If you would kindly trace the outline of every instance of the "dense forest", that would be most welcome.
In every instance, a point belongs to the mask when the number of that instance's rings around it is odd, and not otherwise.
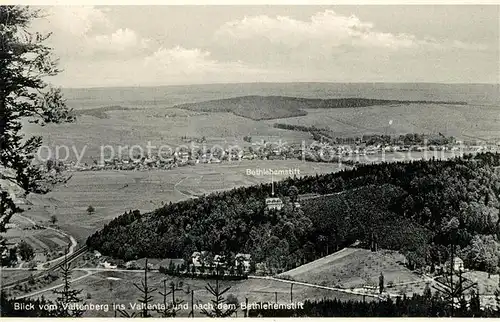
[[[318,99],[280,96],[243,96],[231,98],[214,100],[192,103],[187,103],[174,106],[176,108],[180,108],[194,111],[207,112],[230,112],[236,115],[256,120],[274,119],[301,116],[306,115],[305,109],[312,108],[341,108],[364,107],[379,105],[400,104],[444,104],[465,105],[468,103],[462,102],[432,101],[415,101],[393,100],[387,100],[360,98],[346,98]]]
[[[275,184],[275,191],[286,203],[281,210],[266,210],[265,199],[271,195],[270,184],[237,188],[167,205],[150,213],[141,215],[138,211],[125,213],[88,238],[87,245],[109,255],[127,260],[144,257],[177,258],[189,259],[192,252],[206,250],[218,254],[251,253],[253,260],[270,273],[281,272],[318,258],[359,240],[366,245],[402,251],[414,267],[442,263],[448,259],[448,246],[452,243],[456,245],[458,254],[463,256],[466,266],[493,272],[497,270],[500,231],[499,210],[500,178],[496,169],[500,164],[500,154],[486,153],[449,160],[423,160],[407,162],[357,165],[354,169],[329,174],[286,179]],[[294,206],[297,196],[308,192],[326,196],[300,201],[301,207]]]
[[[422,295],[416,294],[411,297],[404,296],[393,299],[389,298],[384,300],[363,302],[361,301],[341,301],[337,299],[325,299],[317,301],[305,301],[302,309],[255,309],[249,310],[249,317],[356,317],[446,317],[450,316],[459,317],[500,317],[500,312],[489,308],[481,310],[480,307],[479,297],[475,294],[468,300],[463,299],[452,314],[448,302],[439,297],[437,293],[433,294],[429,290]]]
[[[107,112],[118,111],[123,111],[136,110],[136,108],[133,108],[125,107],[117,105],[101,107],[96,108],[84,109],[74,111],[75,115],[77,116],[86,115],[95,117],[101,119],[105,119],[109,118],[109,116]]]

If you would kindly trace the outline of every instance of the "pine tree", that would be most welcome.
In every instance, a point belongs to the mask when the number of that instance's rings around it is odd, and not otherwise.
[[[157,311],[164,317],[175,317],[177,312],[181,309],[177,307],[185,301],[179,299],[174,296],[177,291],[183,291],[183,289],[179,287],[172,281],[167,289],[167,282],[166,278],[163,282],[163,292],[159,292],[163,299],[164,309]],[[168,295],[172,295],[172,300],[169,304],[167,300]],[[170,291],[166,292],[169,287]]]
[[[140,286],[135,283],[134,284],[135,287],[142,293],[142,297],[138,300],[142,305],[143,303],[143,309],[141,315],[141,317],[151,317],[151,316],[148,309],[149,302],[150,303],[154,297],[150,294],[156,291],[156,288],[149,287],[148,284],[148,274],[147,276],[148,268],[148,259],[145,260],[144,276],[144,280],[142,281],[141,282],[141,286]]]
[[[137,317],[137,312],[134,312],[130,313],[124,310],[122,310],[118,309],[117,311],[119,312],[122,317],[131,318]]]
[[[470,306],[470,310],[471,314],[473,317],[477,317],[481,316],[480,298],[478,290],[476,290],[472,289],[471,293]]]
[[[434,287],[441,293],[444,295],[444,298],[447,303],[452,317],[457,315],[455,310],[457,306],[463,311],[464,310],[463,306],[465,302],[466,304],[465,297],[466,291],[467,291],[476,286],[476,283],[469,283],[463,276],[461,268],[456,273],[454,269],[455,249],[455,245],[451,244],[450,249],[451,247],[450,265],[448,274],[444,274],[445,282],[441,284],[437,283]]]
[[[95,208],[91,205],[89,205],[87,209],[87,211],[86,209],[88,215],[91,215],[95,213]]]
[[[55,304],[54,303],[45,299],[43,295],[41,298],[35,299],[26,298],[24,299],[9,299],[5,291],[0,291],[0,317],[57,317],[57,312],[50,310],[42,309],[46,305],[50,306]],[[15,304],[33,304],[33,309],[27,310],[22,310],[16,309]]]
[[[379,278],[379,293],[382,294],[384,290],[384,276],[382,272],[381,271]]]
[[[424,298],[429,299],[433,298],[432,297],[432,292],[430,287],[430,283],[427,283],[424,289],[423,294]]]
[[[64,261],[61,267],[61,272],[63,280],[63,286],[62,290],[54,290],[53,292],[59,296],[56,299],[57,312],[56,315],[60,317],[80,317],[84,312],[76,307],[74,308],[71,306],[78,306],[83,304],[82,300],[79,296],[83,290],[76,290],[71,288],[71,265],[68,261],[66,255]]]
[[[215,298],[211,300],[212,307],[210,311],[204,308],[200,311],[207,317],[229,317],[235,313],[237,309],[232,306],[226,309],[223,308],[224,304],[227,304],[227,299],[225,299],[223,295],[229,291],[232,287],[228,287],[223,289],[222,290],[219,282],[220,278],[219,277],[219,265],[217,265],[216,270],[215,287],[208,283],[205,289]]]

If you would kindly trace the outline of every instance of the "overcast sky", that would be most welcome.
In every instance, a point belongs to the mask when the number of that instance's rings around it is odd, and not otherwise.
[[[430,82],[453,83],[499,83],[499,6],[359,6],[183,6],[45,7],[48,16],[32,25],[34,29],[54,32],[50,41],[64,71],[51,81],[64,87],[139,86],[206,83],[315,81],[330,82]]]

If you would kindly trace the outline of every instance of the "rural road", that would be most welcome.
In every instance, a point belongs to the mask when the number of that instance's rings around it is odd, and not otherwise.
[[[0,271],[27,271],[31,270],[30,268],[20,267],[0,267]]]
[[[65,284],[60,284],[44,289],[28,294],[16,297],[13,299],[17,300],[34,296],[62,287]],[[86,271],[87,274],[71,280],[70,282],[75,282],[88,277],[94,274],[96,272],[91,271],[87,271],[84,269],[79,269],[82,271]]]
[[[77,278],[71,280],[70,282],[75,282],[88,277],[99,272],[122,272],[139,273],[143,273],[145,270],[132,270],[122,269],[102,268],[75,268],[71,271],[81,271],[86,272],[86,275],[81,276]],[[42,289],[32,293],[15,297],[16,300],[31,297],[53,290],[63,286],[65,284],[60,284],[43,289]],[[20,270],[17,268],[12,268],[9,270]]]
[[[331,193],[327,194],[321,194],[305,197],[300,200],[308,200],[331,196],[345,194],[343,193],[356,191],[361,189],[364,187],[359,187],[355,188],[352,188],[338,192]],[[300,194],[299,197],[300,199]]]
[[[252,279],[257,279],[270,280],[284,283],[300,285],[310,287],[323,289],[342,292],[357,295],[373,297],[378,298],[378,296],[373,294],[368,294],[351,290],[339,288],[325,286],[302,282],[293,281],[267,276],[248,276]],[[87,274],[71,280],[71,282],[75,282],[88,277],[96,273],[109,271],[116,272],[131,272],[129,273],[137,272],[141,273],[145,270],[135,270],[117,269],[95,268],[76,268],[72,271],[83,271]],[[21,299],[35,296],[58,288],[63,286],[65,284],[60,284],[47,288],[28,294],[16,297],[15,299]]]
[[[36,269],[42,269],[43,264],[44,265],[49,264],[62,260],[66,256],[73,254],[75,247],[76,249],[77,243],[76,239],[72,236],[59,229],[54,228],[39,224],[30,218],[19,214],[16,214],[16,216],[20,217],[29,222],[33,225],[37,225],[46,229],[52,230],[65,236],[69,238],[71,242],[71,244],[67,254],[63,255],[59,257],[43,263],[38,265]]]
[[[305,286],[310,287],[323,289],[341,292],[363,296],[367,296],[372,297],[379,298],[379,296],[372,294],[359,292],[355,291],[351,291],[350,289],[337,288],[314,284],[289,280],[266,276],[249,276],[249,278],[255,279],[259,279],[276,281],[285,283]]]
[[[123,269],[105,268],[75,268],[72,270],[79,271],[98,272],[125,272],[140,273],[144,273],[144,269],[138,269],[134,270],[128,269]],[[156,270],[148,270],[148,272],[159,272]]]

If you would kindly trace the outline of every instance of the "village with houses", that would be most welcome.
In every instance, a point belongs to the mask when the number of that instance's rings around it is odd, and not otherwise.
[[[384,136],[377,136],[377,140],[354,138],[340,142],[336,139],[330,139],[324,136],[320,136],[314,141],[307,143],[267,142],[263,140],[242,146],[229,146],[225,148],[219,148],[209,149],[205,147],[190,148],[184,147],[167,154],[133,155],[125,155],[121,157],[106,158],[102,155],[100,160],[92,157],[92,162],[80,164],[72,160],[67,162],[59,161],[59,165],[66,171],[132,170],[143,171],[155,169],[168,170],[185,166],[194,166],[200,164],[219,164],[223,162],[236,162],[248,160],[300,160],[310,162],[329,162],[350,164],[380,162],[385,158],[420,159],[424,153],[429,157],[444,158],[456,156],[466,153],[500,152],[500,142],[475,140],[447,140],[443,143],[438,141],[430,144],[406,144],[402,141],[384,141]],[[193,144],[199,141],[192,140],[188,143]]]

